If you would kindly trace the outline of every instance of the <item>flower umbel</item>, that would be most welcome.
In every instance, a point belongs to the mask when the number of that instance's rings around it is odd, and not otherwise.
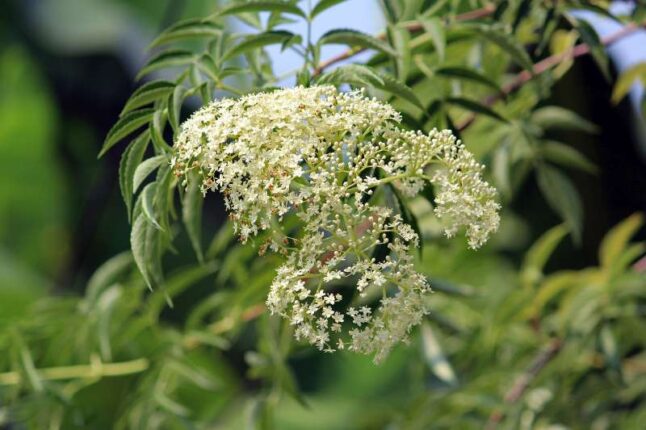
[[[304,339],[326,352],[344,348],[373,355],[378,362],[420,322],[426,311],[422,298],[430,289],[425,278],[415,271],[410,251],[419,241],[416,232],[388,207],[372,204],[374,194],[386,195],[388,184],[407,196],[415,196],[429,180],[436,190],[435,213],[444,222],[447,237],[465,227],[469,245],[473,248],[481,246],[498,227],[499,219],[495,189],[481,179],[482,167],[450,132],[433,130],[429,134],[399,129],[400,115],[388,104],[364,97],[362,92],[339,93],[332,85],[306,88],[300,87],[250,95],[234,100],[220,100],[205,106],[184,123],[175,145],[177,151],[171,162],[176,175],[187,181],[191,171],[197,172],[202,181],[202,191],[217,190],[222,192],[236,231],[243,242],[263,230],[270,230],[272,239],[266,246],[285,255],[287,260],[278,270],[267,299],[269,310],[289,319],[298,339]],[[300,231],[289,238],[279,223],[288,212],[294,212],[301,222]],[[357,305],[346,309],[340,302],[369,303],[369,297],[380,297],[378,306]],[[356,286],[350,292],[342,287],[348,284]]]

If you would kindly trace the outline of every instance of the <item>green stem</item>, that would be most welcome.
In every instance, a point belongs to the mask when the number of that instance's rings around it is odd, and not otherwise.
[[[137,373],[144,371],[149,367],[149,361],[143,357],[135,360],[113,363],[103,363],[99,360],[94,361],[88,365],[79,365],[56,367],[37,369],[38,376],[43,380],[54,380],[99,378],[125,375]],[[23,378],[20,372],[13,371],[13,372],[0,373],[0,385],[16,385],[21,383]]]

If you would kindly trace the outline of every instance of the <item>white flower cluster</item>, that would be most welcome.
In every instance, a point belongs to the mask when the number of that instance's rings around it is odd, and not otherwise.
[[[263,229],[272,232],[266,246],[287,256],[273,283],[266,303],[270,311],[288,318],[294,327],[296,337],[307,341],[326,351],[346,349],[374,355],[376,361],[382,360],[396,343],[406,339],[412,327],[419,323],[426,311],[422,298],[430,289],[425,278],[414,270],[410,249],[417,246],[419,238],[413,229],[389,208],[370,203],[387,199],[387,183],[409,196],[414,196],[430,181],[436,189],[436,215],[446,222],[446,233],[449,237],[465,226],[470,247],[478,248],[498,226],[499,218],[494,189],[480,178],[482,168],[449,131],[414,132],[399,129],[400,116],[390,105],[363,96],[361,92],[339,93],[333,86],[300,87],[250,95],[234,100],[219,100],[201,109],[185,122],[175,144],[176,150],[172,163],[176,175],[185,179],[192,170],[201,174],[203,192],[218,190],[222,192],[236,230],[243,242]],[[299,232],[288,236],[279,222],[287,212],[294,212],[302,223]]]

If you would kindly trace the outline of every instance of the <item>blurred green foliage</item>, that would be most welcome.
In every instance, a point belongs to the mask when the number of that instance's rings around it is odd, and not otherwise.
[[[273,87],[280,83],[264,50],[268,42],[300,47],[297,37],[284,33],[260,36],[260,32],[283,30],[293,3],[260,2],[232,15],[249,25],[247,34],[230,33],[232,18],[185,22],[166,31],[148,65],[153,80],[171,79],[133,94],[135,116],[123,115],[109,136],[107,146],[127,144],[119,179],[105,195],[132,198],[133,225],[144,233],[131,241],[135,255],[125,251],[103,263],[86,282],[82,296],[71,294],[60,284],[56,296],[50,290],[72,258],[75,205],[100,182],[96,177],[117,165],[94,169],[94,151],[83,143],[96,132],[76,117],[64,134],[79,171],[65,172],[57,148],[62,117],[34,54],[17,42],[0,51],[0,160],[6,160],[0,173],[0,424],[18,428],[105,429],[263,428],[292,429],[441,429],[445,428],[574,429],[640,429],[646,416],[645,295],[644,243],[632,239],[643,230],[643,216],[634,214],[605,234],[594,265],[570,268],[572,243],[587,243],[584,219],[588,216],[572,173],[594,174],[598,169],[565,138],[599,132],[599,128],[575,113],[552,104],[554,89],[575,64],[570,57],[534,77],[528,71],[543,61],[568,52],[578,42],[593,47],[598,68],[607,68],[601,41],[567,11],[578,6],[606,14],[606,3],[506,1],[502,2],[385,0],[382,4],[388,27],[382,38],[345,33],[326,38],[355,49],[378,48],[365,62],[341,66],[318,57],[317,47],[304,47],[312,56],[291,78],[301,83],[320,82],[363,87],[405,112],[404,126],[427,130],[433,127],[451,127],[487,166],[505,209],[500,232],[492,243],[476,254],[459,243],[444,240],[426,197],[403,202],[417,222],[425,243],[417,264],[436,290],[428,299],[429,316],[407,346],[400,346],[381,367],[350,353],[321,354],[293,341],[289,325],[264,313],[263,303],[280,257],[256,255],[262,238],[247,246],[237,244],[223,216],[217,195],[204,200],[178,188],[165,165],[173,134],[189,109],[220,95]],[[152,35],[159,24],[170,24],[178,17],[205,17],[215,10],[208,1],[163,7],[152,1],[43,1],[35,15],[46,44],[66,54],[109,50],[138,24]],[[112,213],[125,224],[126,210],[109,206],[98,243],[107,248],[126,239]],[[140,162],[156,157],[141,185],[155,183],[160,191],[147,203],[134,185]],[[159,231],[141,207],[152,203],[153,219],[165,228]],[[155,279],[156,289],[149,291],[141,272]],[[88,183],[70,183],[72,172]],[[633,17],[619,17],[623,21],[639,20],[640,7]],[[316,4],[333,7],[336,1],[321,1]]]

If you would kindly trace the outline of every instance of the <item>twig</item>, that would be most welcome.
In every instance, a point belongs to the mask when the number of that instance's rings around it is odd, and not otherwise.
[[[314,77],[318,76],[326,69],[335,64],[350,58],[366,50],[365,48],[354,48],[330,58],[322,62],[313,70],[312,75]],[[492,14],[495,10],[495,6],[492,4],[488,4],[482,8],[471,11],[455,16],[454,21],[466,21],[484,18]],[[423,30],[423,25],[418,22],[412,22],[404,26],[409,31],[414,32]],[[386,39],[386,33],[382,32],[375,37],[382,40]]]
[[[484,105],[491,106],[503,96],[507,96],[520,88],[534,77],[539,74],[543,73],[567,60],[569,60],[586,55],[590,53],[590,48],[585,42],[575,46],[568,51],[550,56],[540,61],[533,66],[533,73],[527,70],[524,70],[516,75],[513,79],[501,88],[501,93],[492,95],[486,98],[483,102]],[[618,31],[600,40],[604,46],[608,46],[639,29],[643,26],[631,23]],[[471,114],[463,121],[457,125],[458,130],[462,131],[472,124],[476,117],[476,114]]]
[[[78,365],[37,369],[38,376],[44,380],[59,380],[83,378],[99,378],[132,374],[141,372],[147,369],[149,365],[149,361],[144,358],[129,361],[112,363],[102,363],[99,359],[94,360],[88,365]],[[19,372],[14,371],[12,372],[0,373],[0,385],[15,385],[20,383],[23,378]]]
[[[522,397],[531,383],[538,375],[541,371],[558,353],[562,349],[563,343],[561,339],[554,339],[548,346],[542,349],[532,362],[529,368],[521,375],[517,378],[512,386],[507,392],[504,397],[505,404],[514,404]],[[490,416],[485,429],[490,430],[494,430],[504,417],[504,412],[500,410],[496,410]]]

